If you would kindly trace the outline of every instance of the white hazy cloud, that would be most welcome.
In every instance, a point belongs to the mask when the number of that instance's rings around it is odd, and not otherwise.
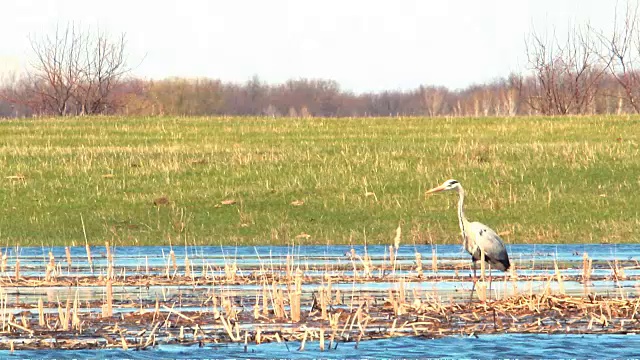
[[[235,0],[231,1],[175,0],[144,1],[130,0],[23,0],[3,2],[0,14],[0,72],[15,69],[18,64],[27,64],[31,55],[28,37],[41,35],[72,22],[87,28],[101,28],[113,34],[126,33],[131,64],[135,66],[134,73],[141,77],[158,78],[173,76],[218,78],[227,81],[243,82],[255,75],[268,82],[279,82],[298,77],[335,79],[347,90],[364,91],[413,88],[421,84],[432,84],[458,88],[487,81],[526,68],[524,37],[534,26],[537,30],[552,29],[559,33],[566,31],[567,24],[591,22],[594,27],[609,28],[614,19],[615,2],[602,0],[398,0],[391,1],[337,0],[312,1],[300,0]]]

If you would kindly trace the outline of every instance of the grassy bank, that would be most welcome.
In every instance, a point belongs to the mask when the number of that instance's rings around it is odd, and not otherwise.
[[[459,241],[455,208],[457,199],[453,193],[424,198],[424,191],[451,177],[461,181],[467,191],[466,216],[495,228],[508,243],[601,242],[636,242],[640,240],[640,120],[636,118],[572,118],[444,119],[337,119],[197,118],[87,118],[0,121],[0,245],[84,245],[82,217],[89,242],[102,244],[106,239],[118,245],[179,244],[196,244],[341,243],[357,242],[390,243],[399,222],[403,222],[403,243],[450,243]]]

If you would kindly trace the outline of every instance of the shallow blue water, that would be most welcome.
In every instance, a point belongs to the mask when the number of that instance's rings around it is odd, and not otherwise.
[[[254,359],[289,358],[303,359],[324,358],[332,359],[355,358],[383,359],[388,358],[517,358],[591,358],[604,359],[637,358],[640,354],[640,335],[556,335],[534,334],[508,334],[504,335],[483,335],[476,337],[459,336],[436,339],[417,338],[409,337],[366,341],[360,342],[356,350],[354,342],[339,343],[335,350],[320,352],[318,342],[307,342],[304,351],[297,351],[300,344],[296,342],[249,345],[246,353],[242,344],[216,345],[208,345],[202,348],[195,346],[177,346],[173,345],[161,346],[153,350],[139,351],[108,350],[58,351],[19,351],[13,354],[11,358],[52,358],[67,359],[88,358],[105,359],[109,358],[168,359],[250,358]],[[0,357],[8,357],[8,351],[0,351]]]
[[[186,253],[192,259],[202,258],[223,264],[225,260],[236,260],[239,265],[245,262],[255,264],[258,258],[264,262],[277,261],[289,254],[301,258],[321,258],[331,262],[348,260],[346,254],[353,248],[347,245],[333,245],[329,246],[300,246],[295,248],[284,246],[223,246],[173,247],[176,258],[184,258]],[[506,246],[512,261],[549,260],[580,260],[586,251],[594,261],[618,259],[623,260],[640,260],[640,244],[563,244],[543,245],[518,244]],[[148,246],[146,247],[116,247],[112,249],[117,263],[134,260],[138,263],[146,257],[150,266],[165,265],[163,258],[167,258],[171,249],[167,246]],[[468,260],[469,256],[460,245],[417,245],[419,246],[408,245],[399,247],[397,258],[413,259],[416,251],[423,254],[423,259],[430,258],[434,247],[439,260],[453,259]],[[31,260],[40,263],[47,260],[50,250],[56,258],[65,259],[65,247],[28,247],[17,249],[23,266]],[[388,246],[374,245],[366,247],[368,254],[374,259],[388,257]],[[99,266],[106,261],[104,247],[90,247],[95,265]],[[85,246],[70,247],[71,256],[82,262],[86,257]],[[16,254],[16,248],[7,248],[2,252],[7,252],[10,265]],[[353,246],[358,255],[363,255],[365,250],[364,246]]]

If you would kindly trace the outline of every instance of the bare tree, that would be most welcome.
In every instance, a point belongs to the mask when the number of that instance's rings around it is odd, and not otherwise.
[[[424,109],[426,114],[431,117],[439,116],[443,110],[445,102],[445,98],[447,94],[448,90],[443,87],[425,86],[420,86],[419,90],[421,97],[422,106]]]
[[[69,23],[63,30],[59,26],[53,35],[29,38],[35,56],[28,77],[32,93],[30,97],[40,99],[46,111],[61,116],[71,113],[82,114],[94,114],[109,111],[109,98],[121,79],[129,70],[126,64],[125,51],[125,34],[121,35],[117,40],[111,40],[105,33],[84,31]]]
[[[74,93],[74,99],[77,103],[81,114],[94,114],[108,111],[111,102],[110,98],[115,87],[119,85],[122,78],[129,70],[126,64],[125,49],[126,39],[123,33],[117,39],[111,40],[104,32],[98,32],[94,35],[88,32],[83,34],[81,61],[79,67],[77,87]]]
[[[640,34],[638,26],[638,2],[634,5],[627,1],[624,16],[621,22],[616,10],[613,32],[611,35],[606,35],[601,32],[592,29],[592,31],[598,38],[603,47],[599,54],[602,59],[610,62],[609,71],[621,88],[621,91],[608,95],[619,98],[617,112],[621,114],[624,99],[635,113],[640,113],[640,71],[638,68],[638,57],[640,54]]]
[[[527,96],[526,100],[531,108],[545,115],[581,113],[588,113],[592,109],[594,100],[600,90],[599,84],[608,66],[608,62],[603,62],[595,50],[597,45],[590,36],[590,32],[573,26],[568,31],[566,39],[562,42],[554,36],[551,41],[533,31],[526,43],[527,58],[533,73],[533,81],[528,82]]]

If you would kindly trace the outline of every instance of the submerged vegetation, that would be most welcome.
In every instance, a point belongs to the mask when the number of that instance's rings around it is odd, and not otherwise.
[[[128,118],[96,117],[1,121],[0,126],[0,240],[3,245],[67,245],[100,244],[107,240],[116,245],[183,244],[283,244],[390,243],[400,222],[408,243],[454,243],[459,241],[454,197],[424,197],[424,191],[453,176],[467,187],[467,216],[492,226],[508,243],[631,242],[640,241],[640,198],[632,195],[640,185],[640,120],[635,117],[597,117],[545,118],[398,118],[302,119],[242,118]]]

